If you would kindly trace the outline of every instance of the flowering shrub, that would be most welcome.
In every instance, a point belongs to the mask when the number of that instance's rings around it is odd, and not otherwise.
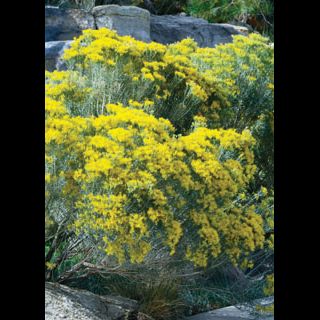
[[[235,43],[211,49],[198,48],[195,42],[189,39],[167,46],[155,43],[144,43],[127,36],[119,36],[109,29],[85,30],[63,54],[69,70],[46,73],[46,205],[49,222],[71,217],[67,228],[81,238],[89,238],[99,245],[99,250],[117,258],[120,263],[127,261],[140,264],[159,242],[168,253],[188,260],[199,266],[206,266],[210,260],[224,254],[234,263],[245,261],[252,251],[264,247],[264,223],[258,207],[242,198],[255,174],[254,149],[260,142],[255,140],[245,125],[250,129],[270,108],[269,102],[272,96],[272,78],[264,65],[269,63],[272,55],[265,39],[256,35],[235,37]],[[258,104],[253,104],[251,99],[261,96]]]
[[[239,134],[232,130],[215,130],[199,127],[187,136],[173,136],[174,129],[168,120],[158,119],[132,107],[125,107],[120,104],[108,104],[105,114],[94,117],[82,117],[70,115],[60,102],[48,96],[46,107],[47,120],[46,121],[47,197],[51,197],[50,190],[58,190],[61,199],[65,199],[64,207],[66,211],[76,209],[78,214],[73,224],[79,233],[85,233],[102,242],[101,247],[109,255],[115,255],[122,263],[128,256],[132,262],[141,262],[151,249],[153,240],[159,238],[173,255],[180,243],[187,258],[196,264],[205,266],[210,256],[217,257],[223,250],[232,260],[236,261],[245,254],[263,245],[263,233],[261,217],[254,212],[254,207],[244,208],[238,207],[236,199],[240,190],[244,188],[252,177],[254,170],[252,148],[254,141],[248,131]],[[196,234],[190,242],[191,230],[196,230]]]
[[[65,59],[72,71],[62,72],[55,72],[49,75],[47,91],[53,90],[52,94],[63,96],[66,107],[76,115],[98,115],[103,113],[105,104],[121,102],[125,105],[132,105],[158,117],[168,118],[174,126],[177,133],[187,133],[195,115],[203,116],[209,128],[233,128],[240,132],[246,128],[250,129],[257,141],[255,153],[258,167],[258,187],[261,183],[271,189],[273,182],[273,49],[265,38],[257,34],[251,34],[247,37],[235,35],[233,43],[220,45],[215,48],[199,48],[193,40],[187,39],[168,46],[155,43],[147,44],[127,36],[122,37],[107,28],[98,30],[86,30],[83,35],[74,41],[71,48],[65,52]]]
[[[105,103],[120,102],[126,105],[132,101],[146,112],[169,119],[178,131],[184,131],[189,129],[194,115],[203,115],[209,122],[210,127],[220,127],[235,128],[241,131],[247,126],[251,126],[260,115],[273,110],[273,48],[268,44],[267,39],[253,33],[249,37],[235,36],[233,43],[218,46],[214,48],[198,48],[197,44],[191,39],[186,39],[174,44],[167,46],[156,43],[148,44],[134,39],[128,36],[119,36],[113,31],[106,29],[84,31],[83,35],[74,41],[70,49],[65,52],[64,58],[73,72],[69,77],[69,83],[64,94],[67,107],[76,108],[79,97],[70,94],[70,87],[79,87],[79,83],[91,91],[84,93],[79,115],[85,111],[89,114],[99,115]]]

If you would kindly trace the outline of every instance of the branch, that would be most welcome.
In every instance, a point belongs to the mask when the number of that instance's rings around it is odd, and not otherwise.
[[[45,258],[45,260],[46,262],[51,260],[51,259],[59,244],[60,244],[64,234],[64,230],[62,230],[62,228],[67,220],[66,218],[65,220],[63,220],[61,224],[59,224],[58,228],[54,237],[54,239],[48,252]]]

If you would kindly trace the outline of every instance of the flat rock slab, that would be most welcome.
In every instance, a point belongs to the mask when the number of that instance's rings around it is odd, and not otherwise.
[[[158,16],[156,15],[151,15],[151,28],[150,30],[151,40],[157,42],[164,44],[168,44],[183,40],[188,37],[192,38],[197,42],[200,47],[214,47],[218,44],[223,43],[227,43],[232,41],[232,35],[242,34],[246,34],[245,28],[241,28],[228,24],[222,24],[208,23],[206,20],[187,16],[169,15]]]
[[[258,320],[274,320],[274,316],[269,314],[253,315],[250,311],[252,310],[248,306],[242,305],[237,306],[232,306],[219,309],[207,312],[201,313],[187,318],[190,320],[249,320],[253,319]],[[273,301],[273,297],[258,300],[254,303],[257,305],[264,306],[270,305]]]
[[[189,317],[187,318],[190,320],[252,320],[256,319],[263,320],[274,320],[274,316],[252,316],[249,312],[239,309],[235,307],[226,307],[228,308],[224,308],[199,314]]]
[[[47,282],[45,285],[45,320],[52,320],[118,320],[123,319],[131,313],[136,311],[138,305],[136,301],[120,297],[106,296],[99,296],[85,290],[81,290],[70,288],[66,286]]]

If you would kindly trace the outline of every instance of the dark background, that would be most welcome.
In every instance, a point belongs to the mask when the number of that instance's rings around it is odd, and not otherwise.
[[[44,2],[40,0],[1,3],[2,26],[1,31],[1,75],[2,79],[1,90],[2,97],[1,106],[1,158],[3,162],[1,169],[2,176],[1,209],[1,278],[6,285],[2,287],[2,314],[9,314],[3,319],[44,319],[44,214],[44,60]],[[275,140],[275,197],[276,201],[275,224],[275,320],[298,319],[305,320],[318,318],[309,314],[318,307],[314,302],[318,295],[305,287],[307,283],[318,289],[315,283],[318,278],[317,243],[319,225],[316,221],[319,209],[310,206],[317,203],[319,187],[311,182],[317,182],[316,175],[319,165],[317,153],[320,144],[316,133],[319,126],[316,111],[319,107],[319,102],[311,99],[311,93],[319,93],[319,84],[317,67],[319,59],[317,17],[311,17],[313,12],[317,16],[317,11],[310,2],[279,1],[275,2],[275,50],[276,54],[275,69],[276,81],[275,88],[275,119],[276,123]],[[303,178],[310,178],[310,182],[302,181]]]

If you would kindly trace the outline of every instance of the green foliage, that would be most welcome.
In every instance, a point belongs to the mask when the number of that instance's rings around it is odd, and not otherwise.
[[[149,10],[151,13],[159,15],[172,14],[176,14],[184,10],[184,9],[187,4],[188,0],[152,0],[150,1],[138,0],[140,6]]]
[[[191,15],[203,18],[211,22],[217,23],[236,22],[248,23],[250,25],[256,30],[272,37],[273,33],[273,0],[232,0],[234,1],[226,0],[189,0],[185,10]]]
[[[184,315],[186,307],[180,297],[179,284],[167,279],[161,279],[145,281],[130,280],[126,277],[115,277],[109,281],[108,286],[111,292],[111,293],[133,299],[139,301],[139,312],[140,312],[149,316],[156,320],[175,319],[180,319]]]
[[[240,288],[236,286],[240,283],[236,280],[231,281],[226,279],[222,276],[215,279],[200,283],[196,286],[190,287],[183,292],[183,297],[186,304],[190,307],[189,311],[189,315],[196,314],[237,304],[242,303],[263,297],[263,282],[255,282],[248,280],[245,287]]]
[[[93,293],[100,295],[107,295],[111,293],[109,289],[108,291],[107,285],[109,281],[109,278],[99,273],[91,273],[93,274],[88,274],[84,276],[83,275],[79,275],[67,280],[63,281],[63,284],[68,286],[71,287],[84,290],[87,290]]]
[[[256,163],[259,163],[259,170],[257,174],[257,185],[263,185],[272,190],[274,183],[274,114],[270,110],[270,113],[266,113],[260,116],[254,125],[252,130],[253,134],[256,139],[257,143],[255,147],[255,155]]]
[[[187,9],[189,13],[194,15],[203,17],[211,22],[223,22],[230,21],[234,19],[242,20],[247,18],[248,16],[262,14],[266,16],[270,16],[273,15],[273,1],[267,0],[232,0],[234,1],[226,0],[189,0],[188,3]]]
[[[181,293],[184,303],[189,306],[188,313],[190,315],[208,311],[214,309],[226,307],[232,305],[240,304],[255,300],[264,296],[264,288],[266,281],[265,279],[257,279],[251,275],[252,270],[242,270],[229,264],[227,261],[220,261],[220,263],[215,266],[213,265],[197,276],[191,277],[184,282],[184,287]]]

